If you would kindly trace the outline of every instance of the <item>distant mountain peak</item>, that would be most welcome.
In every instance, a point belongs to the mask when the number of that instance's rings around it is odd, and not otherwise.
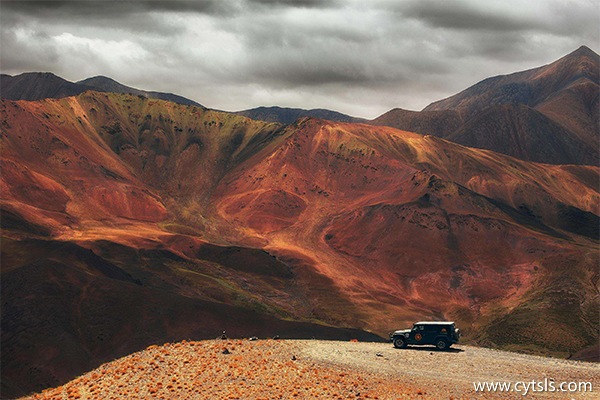
[[[92,77],[76,82],[71,82],[50,72],[28,72],[16,76],[2,75],[0,90],[2,94],[2,98],[13,100],[40,100],[46,98],[59,98],[77,95],[88,90],[93,90],[102,92],[121,93],[139,95],[149,98],[154,98],[173,102],[184,105],[190,105],[205,108],[204,106],[194,101],[175,94],[152,91],[147,91],[134,88],[124,85],[109,77],[100,75]]]
[[[586,46],[581,46],[576,50],[549,64],[528,70],[487,78],[454,95],[430,104],[417,114],[398,109],[392,110],[375,119],[373,123],[442,137],[467,146],[480,147],[539,162],[598,165],[597,137],[598,133],[598,98],[600,75],[600,56]]]
[[[284,124],[290,124],[302,117],[310,117],[339,122],[363,122],[364,120],[334,111],[325,109],[310,109],[292,108],[276,106],[260,106],[256,108],[234,112],[234,114],[242,115],[251,119],[269,122],[278,122]]]
[[[545,67],[554,67],[555,71],[561,68],[566,68],[570,69],[574,72],[582,65],[588,65],[588,68],[598,68],[598,64],[600,64],[600,56],[592,50],[586,46],[581,46],[576,50],[568,54]]]
[[[0,90],[3,99],[18,100],[37,100],[45,98],[55,98],[73,96],[81,93],[89,88],[66,80],[50,72],[27,72],[15,76],[3,75],[0,81]]]
[[[588,47],[584,45],[583,45],[571,53],[570,53],[566,56],[585,56],[600,57],[600,56],[591,49]]]
[[[21,77],[25,78],[30,77],[36,79],[53,79],[68,82],[68,81],[61,77],[51,72],[27,72],[17,75],[12,76],[15,77]]]
[[[36,76],[49,76],[58,77],[57,75],[51,72],[47,72],[35,71],[33,72],[25,72],[21,74],[17,75],[18,76],[27,76],[27,75],[31,76],[35,75]]]
[[[96,76],[90,77],[77,82],[77,83],[81,83],[93,81],[106,81],[118,83],[117,81],[109,77],[102,75],[98,75]]]

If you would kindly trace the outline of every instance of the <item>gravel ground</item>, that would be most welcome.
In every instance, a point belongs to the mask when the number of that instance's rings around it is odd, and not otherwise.
[[[441,352],[432,347],[410,347],[406,349],[395,349],[391,344],[313,341],[299,341],[304,356],[327,365],[339,365],[378,374],[390,381],[410,387],[421,388],[425,397],[438,398],[486,398],[490,397],[509,398],[600,398],[600,364],[565,360],[526,355],[471,346],[455,345],[449,351]],[[592,382],[594,393],[549,392],[531,391],[527,396],[517,392],[506,394],[488,392],[481,394],[474,392],[473,381],[485,382],[500,381],[513,383],[518,382],[544,381],[545,379],[554,381],[555,385],[561,382]]]
[[[589,381],[600,391],[600,364],[550,359],[460,345],[448,352],[439,352],[432,348],[394,349],[390,343],[370,343],[303,340],[214,340],[195,342],[184,342],[154,346],[106,364],[64,385],[27,397],[33,399],[300,399],[400,399],[547,398],[598,398],[597,393],[537,393],[524,396],[518,393],[475,393],[472,381],[541,381],[552,378],[554,382],[569,381]]]

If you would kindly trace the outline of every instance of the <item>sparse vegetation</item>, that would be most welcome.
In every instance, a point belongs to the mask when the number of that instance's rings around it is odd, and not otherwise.
[[[300,351],[294,343],[276,340],[260,340],[256,341],[240,340],[189,342],[185,340],[179,343],[168,343],[161,346],[153,345],[142,351],[104,365],[66,384],[28,397],[29,399],[144,398],[182,398],[262,399],[295,398],[310,399],[333,398],[388,398],[392,387],[382,379],[372,374],[357,371],[347,368],[338,368],[292,356]],[[392,392],[409,394],[415,392],[395,383]]]
[[[547,359],[460,345],[450,352],[418,351],[414,349],[398,350],[388,343],[362,343],[355,340],[346,342],[226,339],[205,341],[186,341],[150,346],[144,350],[106,364],[61,386],[31,395],[26,399],[107,399],[114,398],[141,399],[160,398],[213,399],[394,399],[405,398],[410,399],[471,398],[473,394],[472,382],[480,380],[529,380],[549,376],[557,381],[566,380],[589,381],[599,385],[597,371],[594,365],[568,361],[548,363]],[[439,374],[439,365],[448,367],[444,374]]]

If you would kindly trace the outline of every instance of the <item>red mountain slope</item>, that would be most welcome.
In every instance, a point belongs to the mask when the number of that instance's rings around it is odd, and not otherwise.
[[[383,128],[375,129],[362,125],[348,125],[309,120],[297,126],[284,144],[268,157],[253,165],[243,165],[221,184],[216,194],[219,214],[270,244],[266,248],[274,254],[301,253],[304,258],[316,261],[315,268],[330,278],[366,313],[362,318],[373,329],[383,329],[392,315],[407,321],[425,313],[431,317],[453,316],[478,320],[486,303],[511,309],[539,287],[542,270],[581,268],[589,278],[594,268],[586,260],[596,254],[590,242],[578,251],[567,233],[556,229],[565,226],[560,210],[570,206],[593,224],[598,213],[598,194],[594,187],[582,183],[565,167],[530,164],[489,152],[469,149],[438,139]],[[591,280],[577,283],[578,291],[592,291]],[[571,254],[578,261],[563,264],[557,254]],[[576,171],[598,174],[597,168],[581,168]],[[282,222],[281,213],[289,218]]]

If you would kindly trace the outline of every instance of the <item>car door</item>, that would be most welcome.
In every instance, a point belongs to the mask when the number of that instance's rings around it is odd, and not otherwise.
[[[425,327],[422,325],[415,325],[412,330],[410,336],[412,345],[413,344],[421,344],[424,342],[425,334]]]
[[[454,330],[453,325],[444,325],[439,327],[439,331],[438,336],[442,336],[446,338],[450,344],[451,340],[452,342],[453,334]]]
[[[434,344],[435,340],[439,333],[439,326],[435,325],[427,325],[424,327],[423,342],[425,344]]]

